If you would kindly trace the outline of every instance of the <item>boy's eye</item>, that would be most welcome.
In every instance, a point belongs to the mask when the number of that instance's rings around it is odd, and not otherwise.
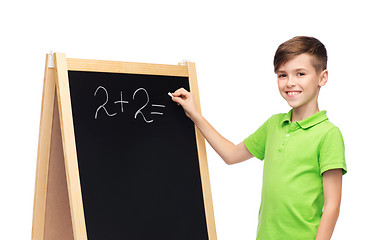
[[[278,78],[281,78],[286,77],[286,74],[280,74],[279,73]]]
[[[304,76],[306,74],[304,73],[298,73],[298,76]]]

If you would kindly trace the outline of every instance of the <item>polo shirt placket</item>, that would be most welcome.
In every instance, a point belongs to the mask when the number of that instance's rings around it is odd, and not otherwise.
[[[284,130],[285,133],[281,141],[280,147],[278,150],[280,154],[279,159],[282,160],[285,158],[285,154],[289,141],[292,141],[292,139],[294,136],[294,135],[296,132],[300,127],[297,122],[293,122],[292,124],[289,120],[289,123],[285,122],[282,123]]]

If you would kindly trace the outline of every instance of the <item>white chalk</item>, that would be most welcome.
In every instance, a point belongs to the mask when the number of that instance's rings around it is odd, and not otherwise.
[[[168,94],[172,99],[173,95],[169,92],[168,93]]]

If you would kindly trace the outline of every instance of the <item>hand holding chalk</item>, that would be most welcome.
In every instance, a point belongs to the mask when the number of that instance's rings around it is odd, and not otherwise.
[[[196,116],[200,115],[200,113],[199,113],[194,102],[193,94],[189,92],[185,89],[184,88],[180,88],[173,93],[169,93],[167,94],[173,98],[171,99],[179,105],[181,105],[185,112],[188,117],[193,120]]]

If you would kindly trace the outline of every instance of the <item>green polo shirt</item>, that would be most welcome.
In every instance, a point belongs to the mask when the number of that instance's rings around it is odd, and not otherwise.
[[[243,141],[247,148],[255,157],[264,161],[263,175],[262,198],[259,214],[259,220],[256,240],[292,240],[296,239],[300,240],[315,239],[322,214],[324,203],[324,198],[322,178],[322,173],[328,170],[341,168],[344,175],[347,171],[345,161],[343,137],[339,129],[329,121],[326,115],[326,111],[321,111],[303,120],[291,123],[292,110],[287,113],[272,115],[260,128]]]

